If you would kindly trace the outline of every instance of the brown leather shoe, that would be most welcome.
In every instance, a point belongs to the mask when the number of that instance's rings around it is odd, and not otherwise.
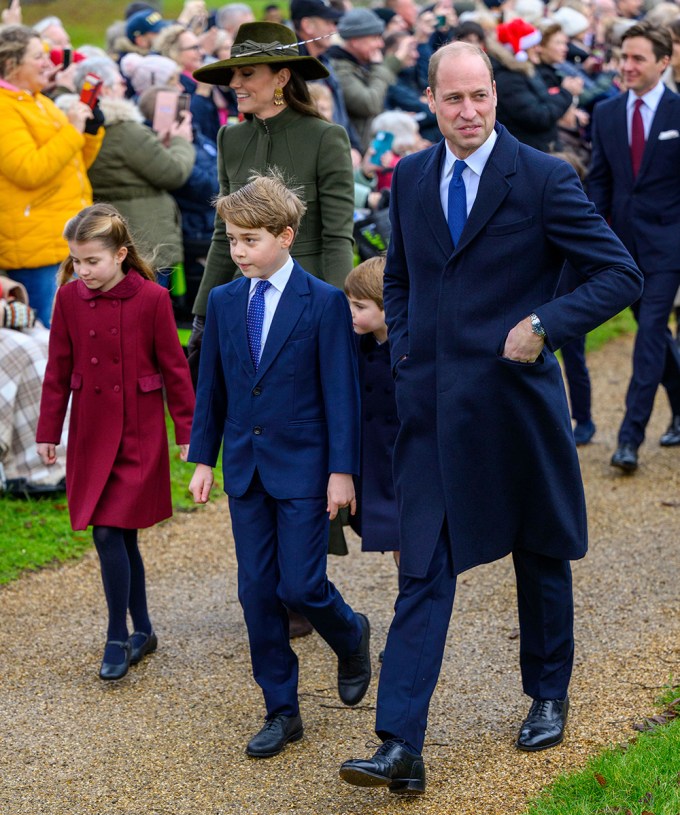
[[[306,636],[312,633],[313,627],[311,623],[302,615],[287,608],[287,612],[289,621],[289,638],[292,639]]]

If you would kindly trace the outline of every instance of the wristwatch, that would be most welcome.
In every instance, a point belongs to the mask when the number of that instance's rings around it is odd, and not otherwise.
[[[531,329],[533,333],[540,337],[545,338],[546,332],[538,316],[534,312],[530,316],[531,325]]]

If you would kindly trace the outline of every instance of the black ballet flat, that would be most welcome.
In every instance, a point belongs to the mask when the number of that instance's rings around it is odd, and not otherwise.
[[[158,643],[156,634],[152,631],[149,635],[144,632],[135,631],[128,640],[131,652],[130,659],[130,665],[135,665],[141,661],[145,655],[154,652],[157,648]]]
[[[124,653],[124,661],[120,663],[113,663],[102,661],[101,667],[99,672],[99,676],[102,680],[109,681],[120,679],[126,675],[129,669],[131,654],[131,649],[129,641],[112,641],[107,641],[106,646],[112,645],[121,648]]]

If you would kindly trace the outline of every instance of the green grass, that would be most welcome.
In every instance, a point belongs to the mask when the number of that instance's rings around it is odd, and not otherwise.
[[[99,0],[95,3],[90,0],[57,0],[53,2],[22,6],[24,24],[31,25],[46,16],[56,15],[61,19],[70,35],[74,46],[85,44],[105,45],[105,31],[112,23],[123,18],[127,0]],[[183,0],[163,0],[161,5],[163,16],[168,19],[175,19],[183,7]],[[248,3],[253,9],[257,18],[261,18],[263,9],[269,0],[256,0]],[[208,2],[208,7],[214,10],[225,3]],[[288,6],[287,0],[281,0],[280,5],[285,10]]]
[[[89,531],[75,532],[71,530],[65,495],[26,499],[0,494],[0,584],[8,583],[25,571],[56,564],[78,557],[91,546],[91,535]],[[174,443],[174,430],[170,418],[166,417],[170,442],[170,466],[172,501],[175,512],[201,511],[201,507],[195,505],[187,489],[193,470],[194,465],[180,461],[178,447]],[[215,471],[220,472],[221,461]],[[221,492],[216,488],[215,497]]]
[[[631,743],[610,748],[587,762],[582,772],[561,776],[532,802],[526,811],[526,815],[676,815],[680,812],[680,719],[675,719],[669,723],[640,734]],[[679,691],[677,687],[667,693],[667,697],[677,698]]]

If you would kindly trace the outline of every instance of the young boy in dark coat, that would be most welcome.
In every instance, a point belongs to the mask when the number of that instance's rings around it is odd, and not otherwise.
[[[355,351],[349,309],[343,293],[305,272],[289,255],[305,207],[298,197],[274,174],[253,177],[248,185],[216,201],[217,212],[225,222],[231,255],[244,277],[213,289],[209,296],[197,390],[197,404],[188,460],[198,463],[189,488],[198,504],[207,502],[214,478],[212,473],[223,438],[223,478],[229,502],[238,566],[238,590],[248,631],[254,678],[263,690],[267,714],[264,727],[247,743],[246,754],[259,759],[275,755],[304,734],[297,697],[298,659],[290,646],[286,607],[305,615],[338,656],[338,691],[343,704],[355,705],[364,697],[370,681],[369,624],[365,616],[354,612],[326,576],[328,525],[340,507],[356,508],[353,480],[359,469],[359,398]]]
[[[354,330],[358,336],[359,362],[359,379],[361,395],[361,476],[355,480],[358,498],[356,515],[350,517],[350,526],[362,539],[362,551],[392,551],[398,565],[399,559],[398,515],[392,473],[392,455],[399,424],[397,414],[383,301],[384,257],[373,257],[358,265],[347,277],[344,288],[349,301]]]

